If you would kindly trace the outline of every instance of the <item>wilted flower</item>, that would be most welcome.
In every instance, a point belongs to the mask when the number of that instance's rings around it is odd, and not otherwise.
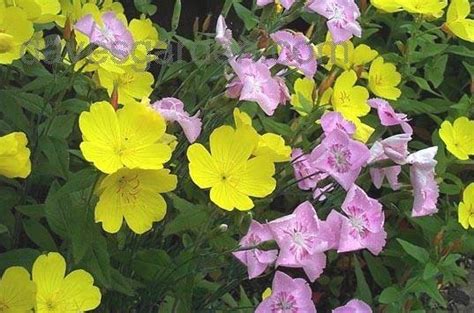
[[[216,40],[219,45],[226,51],[226,55],[230,57],[231,56],[232,56],[231,46],[232,40],[232,30],[229,29],[226,24],[224,16],[220,15],[217,21],[216,30]]]

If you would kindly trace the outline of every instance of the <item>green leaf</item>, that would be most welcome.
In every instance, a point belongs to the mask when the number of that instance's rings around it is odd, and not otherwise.
[[[402,295],[400,291],[395,287],[391,286],[384,289],[380,295],[378,301],[383,304],[388,304],[399,301]]]
[[[237,2],[234,2],[233,5],[234,8],[236,13],[240,19],[244,22],[245,27],[247,30],[251,30],[255,28],[256,27],[258,23],[258,19],[253,13],[253,12],[248,9],[241,4]]]
[[[376,258],[366,251],[364,251],[363,255],[366,262],[369,270],[374,280],[380,287],[384,288],[390,286],[392,283],[390,273],[379,258]]]
[[[8,228],[4,225],[2,224],[0,224],[0,234],[4,234],[9,232]]]
[[[159,276],[164,275],[171,272],[175,266],[172,260],[168,255],[166,251],[158,249],[149,249],[145,250],[142,250],[137,253],[134,258],[132,264],[133,269],[139,276],[148,281],[152,281],[156,280]]]
[[[69,115],[60,115],[54,118],[51,127],[49,131],[48,136],[59,139],[65,139],[69,137],[69,136],[72,132],[75,124],[76,118],[76,116],[71,114],[67,114]]]
[[[188,230],[197,228],[201,227],[207,221],[209,217],[206,211],[198,207],[194,207],[194,208],[187,211],[179,214],[176,218],[166,224],[165,229],[162,236],[167,236],[178,233]]]
[[[448,59],[448,55],[446,54],[444,55],[439,55],[434,57],[427,62],[424,68],[425,72],[425,78],[431,82],[436,89],[439,85],[443,82],[444,78],[444,74],[446,66]]]
[[[20,266],[24,267],[29,270],[31,269],[33,264],[36,259],[40,254],[40,252],[36,250],[27,248],[28,249],[23,249],[11,250],[4,253],[0,254],[0,273],[3,273],[6,268],[13,266]]]
[[[355,293],[357,298],[362,300],[369,304],[373,303],[372,302],[372,294],[364,275],[357,257],[355,254],[353,259],[354,261],[355,272],[357,284],[356,293]]]
[[[172,19],[172,31],[176,31],[179,25],[180,18],[181,14],[182,5],[181,4],[181,0],[175,0],[175,2]]]
[[[447,305],[446,301],[439,291],[438,288],[438,284],[436,279],[433,279],[429,280],[421,281],[420,284],[423,287],[420,291],[424,292],[441,305],[445,307]]]
[[[425,249],[410,243],[401,239],[397,239],[397,240],[405,251],[406,252],[411,256],[421,263],[426,264],[429,260],[429,253]]]
[[[151,16],[155,14],[157,10],[157,6],[152,4],[151,5],[151,0],[134,0],[134,4],[136,9],[140,12],[148,15]]]
[[[56,244],[54,240],[48,230],[42,224],[37,221],[33,219],[23,219],[23,225],[26,233],[32,242],[33,242],[40,248],[44,251],[48,251],[49,252],[54,251],[58,251]]]
[[[423,279],[426,280],[427,280],[434,277],[435,276],[439,273],[439,270],[436,265],[430,262],[426,264],[423,274]]]
[[[67,140],[44,136],[40,138],[39,145],[42,151],[46,157],[49,162],[41,162],[42,172],[47,173],[51,173],[59,177],[66,179],[69,174],[69,160],[68,145]]]

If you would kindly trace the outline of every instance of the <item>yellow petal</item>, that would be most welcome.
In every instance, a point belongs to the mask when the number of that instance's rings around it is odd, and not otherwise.
[[[106,188],[100,196],[99,200],[95,208],[95,219],[96,223],[102,222],[102,227],[106,232],[111,233],[117,233],[120,229],[122,225],[123,221],[123,214],[122,205],[119,194],[117,192],[116,188]]]
[[[148,231],[152,228],[153,222],[161,221],[166,216],[167,205],[163,197],[159,193],[148,190],[143,190],[137,199],[137,201],[128,205],[124,205],[124,217],[128,226],[129,226],[132,231],[138,234],[142,234]]]
[[[272,177],[275,173],[275,168],[272,162],[265,156],[256,157],[248,161],[245,170],[239,176],[239,181],[236,187],[242,193],[250,196],[262,198],[267,196],[273,192],[276,186],[276,180]]]
[[[216,163],[207,150],[200,144],[193,144],[188,148],[187,152],[187,156],[190,163],[189,166],[189,172],[193,182],[201,188],[209,188],[213,186],[219,182],[221,173]]]
[[[210,193],[210,198],[212,202],[213,202],[221,208],[225,210],[231,211],[235,208],[242,211],[251,210],[254,206],[253,201],[246,195],[240,192],[230,184],[226,182],[221,181],[212,187]]]
[[[0,281],[0,305],[4,304],[8,306],[10,310],[6,312],[28,312],[35,306],[35,296],[36,288],[35,284],[31,281],[29,272],[22,267],[15,266],[6,269]]]
[[[58,253],[53,252],[46,255],[42,255],[37,258],[33,265],[32,274],[33,280],[37,287],[37,298],[46,297],[57,292],[61,289],[63,280],[65,276],[66,270],[66,263],[64,258]]]
[[[66,300],[64,301],[71,302],[67,309],[79,312],[89,311],[98,307],[101,301],[101,294],[99,288],[93,286],[94,282],[94,278],[87,272],[83,270],[75,270],[66,276],[63,282],[61,293],[61,297]]]

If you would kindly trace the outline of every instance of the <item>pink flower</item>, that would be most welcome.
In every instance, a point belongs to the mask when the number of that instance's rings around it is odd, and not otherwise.
[[[280,4],[286,9],[290,9],[296,1],[297,0],[279,0]],[[275,0],[257,0],[257,6],[259,6],[261,7],[269,4],[275,2]]]
[[[366,248],[376,255],[380,253],[385,245],[387,235],[384,229],[384,214],[382,210],[382,205],[376,200],[369,197],[360,187],[353,185],[349,191],[342,205],[342,209],[346,216],[336,212],[330,217],[328,224],[331,225],[337,224],[337,216],[340,220],[340,235],[338,249],[338,253],[358,250]]]
[[[303,72],[308,77],[312,77],[315,75],[317,68],[316,58],[312,47],[307,38],[302,33],[293,33],[289,31],[279,31],[270,35],[271,37],[281,48],[278,60],[279,63],[291,67],[295,67]]]
[[[237,75],[237,79],[232,80],[231,85],[227,86],[232,90],[227,95],[235,96],[240,88],[240,100],[253,101],[257,102],[262,109],[267,115],[272,116],[277,106],[281,103],[282,97],[282,93],[281,84],[272,76],[268,64],[265,60],[254,61],[249,58],[241,58],[239,59],[233,59],[229,61],[232,67]]]
[[[231,46],[232,38],[232,32],[227,26],[225,19],[222,15],[220,15],[217,21],[216,30],[216,40],[219,45],[226,51],[226,55],[230,57],[232,56]]]
[[[328,250],[334,243],[334,235],[330,229],[322,222],[318,218],[314,209],[310,202],[304,202],[298,206],[292,214],[270,222],[269,226],[280,249],[280,253],[276,262],[276,266],[281,266],[297,268],[301,267],[305,272],[311,281],[316,280],[321,274],[326,265],[326,257],[323,252]]]
[[[133,48],[134,44],[132,35],[122,21],[117,18],[114,12],[107,12],[102,15],[102,25],[96,22],[91,14],[85,16],[75,23],[75,29],[89,37],[91,42],[111,52],[116,57],[123,60],[129,56]]]
[[[303,190],[311,190],[315,188],[317,184],[320,179],[320,172],[316,169],[315,169],[310,160],[310,155],[305,155],[301,149],[294,149],[292,152],[292,163],[295,177],[298,181],[298,187]]]
[[[280,98],[279,103],[282,104],[286,104],[291,98],[291,96],[288,88],[283,78],[279,76],[274,76],[274,78],[277,82],[279,84]]]
[[[350,138],[346,133],[339,129],[335,129],[324,138],[321,144],[312,151],[311,156],[315,168],[325,172],[332,176],[346,191],[350,188],[357,178],[370,156],[369,149],[363,144]]]
[[[373,108],[377,109],[378,115],[382,125],[385,126],[391,126],[400,125],[402,129],[405,133],[410,135],[413,134],[413,128],[409,125],[407,115],[400,113],[396,113],[392,106],[386,100],[377,98],[373,98],[368,100],[368,104]]]
[[[341,113],[337,112],[327,112],[322,116],[321,120],[321,124],[323,131],[327,134],[331,132],[336,129],[339,129],[351,136],[355,133],[356,129],[355,125],[351,122],[344,119]]]
[[[358,7],[353,0],[310,0],[307,5],[308,9],[321,15],[328,19],[327,24],[329,30],[335,43],[340,43],[351,39],[353,35],[361,38],[362,31],[361,27],[357,21],[357,18],[361,15]]]
[[[402,169],[399,165],[392,166],[383,168],[370,168],[369,172],[373,183],[376,188],[379,189],[381,188],[385,177],[386,177],[392,190],[400,190],[400,184],[398,180],[398,177]]]
[[[249,278],[252,279],[262,274],[270,264],[274,263],[277,257],[278,251],[274,250],[264,251],[254,248],[255,249],[234,252],[233,255],[248,267]],[[252,220],[250,227],[246,235],[240,240],[240,248],[247,248],[256,246],[266,241],[273,240],[273,237],[267,225],[263,225],[254,220]]]
[[[340,307],[333,310],[332,313],[372,313],[372,310],[369,305],[368,306],[365,302],[355,299],[354,299],[350,301],[345,305]]]
[[[276,271],[272,285],[272,292],[270,296],[261,302],[254,312],[257,313],[317,313],[313,300],[312,302],[312,290],[306,281],[300,278],[294,279],[280,271]]]
[[[192,116],[188,113],[184,111],[184,106],[183,102],[178,99],[174,98],[165,98],[152,104],[152,108],[161,114],[166,121],[173,122],[178,122],[182,128],[186,137],[190,143],[193,143],[199,136],[201,132],[202,126],[201,120],[198,116],[199,112]]]
[[[414,194],[414,202],[412,212],[412,217],[420,217],[434,214],[438,212],[437,203],[439,195],[439,187],[435,179],[435,167],[437,162],[434,158],[438,149],[437,147],[431,147],[411,154],[407,159],[407,163],[411,164],[410,173],[410,178]]]

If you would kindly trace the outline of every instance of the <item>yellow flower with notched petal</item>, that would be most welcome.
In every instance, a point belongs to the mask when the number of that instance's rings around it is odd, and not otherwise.
[[[34,33],[33,24],[28,20],[24,11],[17,7],[0,8],[0,64],[11,64],[13,61],[21,58],[26,50],[24,46],[26,42],[28,42]]]
[[[0,174],[9,178],[25,178],[31,173],[30,150],[25,146],[28,144],[28,140],[25,134],[21,132],[14,132],[0,138]]]
[[[444,13],[444,9],[447,5],[447,0],[397,0],[397,3],[406,11],[412,14],[420,14],[430,18],[440,18]]]
[[[76,270],[66,275],[66,263],[64,258],[58,253],[47,253],[49,254],[39,256],[34,263],[32,273],[33,280],[37,288],[35,313],[54,313],[77,312],[83,312],[93,310],[99,306],[101,299],[101,294],[99,289],[94,284],[94,278],[87,272],[83,270]]]
[[[126,106],[116,112],[108,102],[99,102],[91,105],[90,112],[83,112],[80,117],[79,124],[84,140],[81,144],[80,148],[86,160],[91,162],[104,173],[111,174],[122,168],[161,169],[171,156],[171,150],[169,146],[159,142],[165,133],[166,123],[160,115],[152,109],[140,104]]]
[[[399,0],[388,0],[390,1],[384,0],[370,0],[371,4],[376,8],[384,12],[391,13],[397,12],[402,10],[402,8],[400,4],[399,5]]]
[[[252,126],[252,120],[249,115],[241,111],[236,107],[233,112],[235,124],[237,129],[243,127],[249,127],[258,137],[258,143],[255,149],[252,153],[253,156],[266,156],[272,162],[276,163],[289,161],[291,158],[291,147],[286,145],[284,139],[279,135],[272,133],[268,133],[261,135],[258,134],[256,130]]]
[[[177,184],[177,177],[170,174],[169,170],[161,169],[162,170],[121,169],[115,173],[106,177],[101,183],[99,187],[100,193],[100,197],[95,209],[95,218],[96,222],[102,222],[102,226],[104,230],[110,233],[115,233],[119,231],[122,225],[124,219],[132,231],[138,234],[142,234],[151,229],[153,222],[161,221],[165,217],[167,205],[164,199],[160,194],[174,190]]]
[[[471,7],[469,0],[452,0],[450,5],[447,11],[447,19],[445,24],[448,29],[455,35],[460,38],[467,41],[474,42],[474,20],[466,18],[470,15]]]
[[[463,202],[460,203],[458,209],[458,220],[461,225],[466,229],[470,228],[468,227],[474,228],[474,183],[472,183],[463,191]]]
[[[230,210],[236,209],[245,211],[254,208],[254,203],[250,197],[264,198],[272,193],[276,186],[276,180],[272,177],[275,173],[274,163],[265,156],[250,157],[258,144],[259,139],[254,129],[249,126],[237,128],[236,130],[229,126],[221,126],[213,131],[210,137],[210,154],[202,144],[194,144],[189,147],[187,153],[190,175],[194,183],[204,190],[210,188],[210,200],[224,210]]]
[[[35,295],[36,289],[35,284],[31,281],[29,272],[22,267],[15,267],[17,266],[6,269],[0,281],[0,312],[11,313],[18,313],[29,312],[35,307]]]
[[[401,93],[400,89],[396,87],[401,81],[401,75],[397,70],[395,65],[391,63],[384,63],[384,59],[381,57],[377,57],[372,63],[370,67],[368,81],[369,79],[369,87],[372,92],[379,97],[392,100],[396,100],[400,97]]]
[[[122,74],[114,73],[101,68],[98,71],[99,82],[102,87],[106,88],[110,96],[111,96],[115,88],[118,92],[119,102],[124,105],[133,104],[138,102],[145,97],[149,97],[153,90],[152,86],[154,82],[154,78],[151,73],[144,71],[135,71],[131,69]]]
[[[441,125],[439,132],[440,137],[446,145],[447,150],[453,154],[457,158],[461,160],[468,160],[470,155],[474,155],[474,131],[473,133],[474,126],[474,122],[465,117],[460,117],[454,121],[454,124],[452,124],[448,121],[444,121]]]
[[[370,111],[370,107],[367,102],[369,98],[369,93],[366,88],[359,86],[355,86],[357,79],[357,74],[352,70],[344,72],[337,78],[332,92],[331,101],[334,110],[341,113],[345,117],[361,117],[367,115]]]

